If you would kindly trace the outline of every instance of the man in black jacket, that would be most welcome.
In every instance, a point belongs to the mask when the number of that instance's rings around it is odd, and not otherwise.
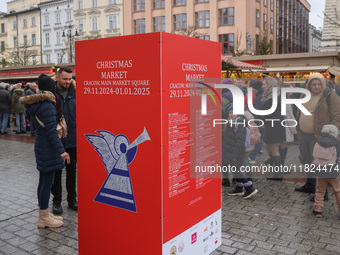
[[[9,115],[11,111],[11,95],[6,89],[6,84],[4,83],[0,83],[0,133],[3,134],[7,134],[6,130],[8,123]]]
[[[68,207],[76,212],[78,209],[77,197],[76,188],[76,170],[77,164],[76,151],[76,102],[75,87],[72,82],[72,71],[68,66],[63,66],[58,69],[56,79],[56,92],[60,99],[61,106],[63,110],[64,117],[66,121],[67,127],[67,137],[62,139],[66,152],[70,155],[71,163],[66,165],[66,184]],[[61,206],[62,196],[61,174],[61,170],[56,172],[54,183],[52,188],[53,200],[53,214],[62,214],[63,210]]]

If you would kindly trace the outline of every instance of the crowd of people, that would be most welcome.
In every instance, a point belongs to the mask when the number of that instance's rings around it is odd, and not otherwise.
[[[26,122],[30,127],[31,134],[35,136],[35,143],[34,148],[36,160],[36,167],[39,172],[39,180],[37,190],[37,194],[39,211],[38,228],[55,227],[59,227],[63,226],[63,219],[60,215],[64,212],[61,205],[62,199],[62,170],[66,165],[66,185],[68,206],[71,210],[78,211],[78,206],[76,188],[76,170],[77,166],[76,147],[76,104],[75,83],[72,77],[72,70],[66,66],[62,66],[58,70],[54,79],[42,73],[38,78],[37,82],[33,82],[25,84],[24,82],[12,85],[0,83],[0,126],[1,134],[7,135],[8,121],[11,113],[15,114],[16,127],[17,127],[15,134],[26,133]],[[53,196],[53,203],[52,214],[49,209],[49,202],[51,192]],[[60,130],[62,130],[64,135],[60,135]]]
[[[284,165],[289,143],[298,140],[301,164],[307,167],[313,165],[322,171],[306,171],[307,181],[303,186],[297,187],[295,191],[316,194],[311,199],[314,204],[313,214],[317,217],[322,217],[323,202],[328,200],[327,186],[332,187],[340,212],[340,199],[339,160],[340,153],[339,140],[340,118],[340,99],[338,95],[337,84],[327,80],[319,73],[315,73],[301,86],[310,91],[311,99],[302,104],[310,115],[293,105],[287,105],[286,114],[282,116],[281,109],[281,91],[283,87],[291,87],[290,85],[281,83],[280,79],[268,76],[260,80],[252,79],[247,86],[240,80],[236,82],[229,78],[223,80],[221,84],[233,84],[241,89],[245,95],[244,107],[246,112],[242,116],[233,114],[233,97],[231,91],[226,89],[222,91],[223,103],[222,116],[226,116],[228,122],[222,129],[222,166],[234,166],[238,171],[232,173],[233,178],[230,183],[229,178],[230,173],[222,173],[222,186],[228,186],[232,183],[232,189],[226,194],[243,196],[245,200],[255,195],[258,191],[254,186],[252,173],[246,175],[240,170],[240,166],[255,164],[257,155],[263,153],[264,148],[269,157],[264,164],[278,167]],[[277,97],[277,107],[272,113],[260,116],[252,113],[251,109],[262,110],[267,110],[272,108],[274,96]],[[283,171],[276,171],[265,178],[272,181],[282,181]],[[253,143],[253,126],[257,126],[261,139]],[[252,88],[252,108],[247,103],[247,87]],[[287,93],[286,98],[304,98],[304,93]],[[244,126],[239,124],[244,119],[248,120]],[[251,118],[254,118],[253,124],[249,125]],[[286,121],[284,126],[282,121]]]
[[[26,132],[29,126],[31,135],[35,135],[35,130],[29,115],[26,111],[25,106],[19,102],[20,98],[26,95],[36,94],[39,90],[36,82],[29,82],[27,83],[23,82],[10,85],[10,84],[1,82],[0,85],[0,134],[4,135],[8,134],[7,130],[10,126],[11,113],[16,127],[15,134],[21,134]]]

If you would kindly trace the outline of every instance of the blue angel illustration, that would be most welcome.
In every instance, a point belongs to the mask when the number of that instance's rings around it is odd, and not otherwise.
[[[106,169],[108,176],[95,198],[94,201],[117,207],[135,212],[137,212],[135,200],[128,166],[135,158],[137,151],[138,145],[150,139],[145,127],[144,130],[140,136],[130,144],[128,138],[124,135],[120,134],[116,136],[108,131],[103,130],[95,131],[100,135],[90,134],[85,134],[90,144],[94,146],[96,150],[102,158],[103,163]]]

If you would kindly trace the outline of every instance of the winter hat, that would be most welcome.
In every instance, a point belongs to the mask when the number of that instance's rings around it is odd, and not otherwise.
[[[38,84],[39,90],[55,92],[56,88],[55,87],[55,82],[50,77],[45,74],[41,74],[38,78],[37,82]]]
[[[254,79],[252,81],[251,79],[250,86],[251,87],[255,89],[258,90],[263,87],[261,86],[263,85],[261,81]]]
[[[227,78],[223,80],[222,83],[223,84],[233,84],[233,80],[231,78]]]
[[[20,83],[18,83],[14,85],[14,89],[21,89],[22,84]]]
[[[250,87],[252,87],[252,84],[257,81],[256,79],[252,79],[249,84]]]
[[[331,135],[336,138],[338,137],[338,133],[339,133],[338,129],[335,125],[329,124],[328,125],[324,125],[322,128],[322,132],[321,130],[322,133],[326,133]]]
[[[309,78],[307,83],[306,86],[307,89],[310,90],[310,84],[313,79],[319,79],[321,81],[322,85],[322,91],[326,89],[326,80],[322,74],[318,73],[313,73]]]
[[[240,88],[244,85],[243,84],[242,80],[238,80],[240,81],[237,81],[235,85]]]

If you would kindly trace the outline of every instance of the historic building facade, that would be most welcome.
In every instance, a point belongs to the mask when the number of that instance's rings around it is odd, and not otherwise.
[[[79,35],[78,40],[97,38],[110,37],[124,35],[123,16],[123,0],[74,0],[74,23]]]
[[[42,62],[43,64],[54,63],[58,64],[65,63],[72,63],[74,60],[74,40],[75,30],[73,22],[73,0],[58,0],[56,1],[50,1],[39,4],[40,9],[41,25],[41,33],[42,41],[41,39]]]
[[[308,42],[309,34],[309,14],[311,6],[306,0],[277,0],[277,15],[276,19],[277,27],[277,37],[276,52],[279,54],[287,53],[291,53],[308,52],[308,48],[309,44]]]

